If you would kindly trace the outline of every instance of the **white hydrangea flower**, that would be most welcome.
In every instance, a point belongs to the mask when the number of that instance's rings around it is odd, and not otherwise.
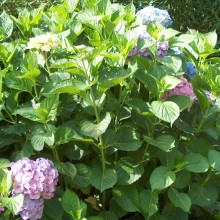
[[[47,34],[43,34],[30,39],[27,45],[28,47],[28,49],[37,49],[43,51],[49,52],[52,49],[56,48],[58,45],[58,40],[56,36],[56,35],[49,33],[45,33]]]

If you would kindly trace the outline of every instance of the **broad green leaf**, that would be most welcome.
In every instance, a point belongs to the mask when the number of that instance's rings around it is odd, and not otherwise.
[[[45,85],[43,92],[46,95],[56,94],[65,93],[74,94],[83,95],[83,91],[87,90],[90,87],[81,81],[69,79],[54,83],[52,83],[50,82]]]
[[[75,166],[77,170],[76,174],[73,180],[76,185],[80,187],[85,188],[89,186],[90,185],[91,173],[91,168],[87,166],[84,164],[75,164]]]
[[[10,161],[9,160],[4,158],[0,158],[0,169],[4,169],[9,167],[10,165]]]
[[[141,190],[139,196],[139,198],[140,210],[148,216],[148,218],[155,214],[158,210],[158,199],[159,201],[158,194],[156,192],[152,192],[149,190]]]
[[[100,216],[102,220],[118,220],[118,218],[113,212],[109,211],[104,211],[100,213],[99,216]]]
[[[172,148],[175,148],[175,138],[173,136],[169,135],[160,135],[162,136],[158,136],[155,140],[147,136],[144,136],[144,140],[148,143],[152,145],[157,147],[166,152],[168,152],[172,150]]]
[[[189,218],[188,213],[185,212],[179,208],[174,206],[172,203],[167,203],[169,204],[166,204],[162,211],[162,215],[167,218],[165,219],[167,220],[188,220]]]
[[[192,201],[192,204],[204,207],[209,206],[213,204],[217,201],[219,193],[217,187],[209,185],[203,185],[198,183],[194,183],[190,188],[189,195]]]
[[[102,170],[102,168],[100,167],[93,167],[91,176],[90,181],[91,184],[96,188],[102,192],[107,189],[111,188],[116,184],[117,180],[117,175],[114,169],[108,169]]]
[[[45,143],[44,136],[42,135],[34,135],[31,139],[31,143],[33,147],[36,151],[40,151],[43,150],[44,146],[44,141]]]
[[[53,199],[45,200],[44,201],[44,212],[46,216],[49,216],[47,217],[54,220],[58,220],[62,219],[62,216],[64,211],[62,207],[61,201],[57,198],[51,198]]]
[[[189,212],[189,211],[191,207],[191,200],[189,196],[185,193],[181,193],[176,190],[177,189],[171,188],[168,191],[168,196],[170,200],[175,206],[176,207],[178,207],[182,209],[183,211],[188,212]]]
[[[165,83],[165,86],[166,90],[170,90],[174,88],[179,84],[181,83],[181,79],[180,81],[177,77],[166,75],[163,79]]]
[[[32,121],[39,121],[39,120],[36,116],[36,112],[34,108],[32,107],[25,107],[18,109],[13,113],[16,115],[21,115],[23,117],[28,119]]]
[[[204,109],[210,106],[210,102],[207,97],[203,89],[199,88],[196,88],[194,92],[195,92],[196,96],[198,99],[199,104],[201,107],[201,109]]]
[[[68,9],[69,13],[70,13],[74,12],[75,8],[76,8],[78,3],[79,3],[79,0],[66,0],[66,1],[68,4]]]
[[[8,14],[7,14],[4,10],[0,16],[0,41],[10,37],[13,31],[13,22]]]
[[[5,197],[0,197],[0,203],[4,204],[3,205],[4,208],[4,206],[7,207],[14,215],[16,214],[20,211],[23,205],[24,197],[24,195],[22,194],[18,194],[9,198]]]
[[[33,69],[25,73],[22,77],[25,78],[31,79],[34,84],[37,78],[41,73],[41,71],[37,69]]]
[[[133,185],[130,185],[126,186],[118,186],[114,187],[112,191],[113,195],[113,198],[118,205],[124,210],[130,212],[134,212],[139,211],[139,198],[137,188]]]
[[[186,164],[184,167],[184,169],[189,170],[187,171],[198,173],[202,173],[206,172],[209,168],[209,163],[206,157],[203,156],[199,154],[195,153],[190,153],[185,155],[185,159],[187,163]]]
[[[111,117],[110,113],[106,113],[106,114],[102,120],[98,123],[96,124],[89,121],[84,121],[82,122],[80,128],[81,126],[81,132],[86,136],[92,137],[96,139],[101,135],[104,134],[109,125],[111,121]]]
[[[135,163],[132,159],[128,157],[123,157],[125,158],[120,158],[115,167],[115,168],[117,175],[117,184],[120,185],[129,185],[135,182],[139,179],[140,179],[144,172],[144,167],[140,164]]]
[[[79,199],[76,193],[72,191],[68,190],[66,190],[63,195],[61,199],[61,201],[64,211],[68,213],[75,218],[72,218],[78,220],[79,220],[81,216],[81,204]]]
[[[191,174],[190,172],[185,170],[182,170],[176,174],[176,179],[172,186],[173,187],[177,188],[178,189],[182,189],[190,185],[191,178]]]
[[[180,111],[179,106],[173,102],[169,101],[162,102],[160,101],[153,101],[151,104],[151,110],[154,115],[160,119],[164,121],[168,122],[172,125],[177,118],[179,117]]]
[[[61,174],[62,174],[71,178],[71,179],[75,177],[77,172],[77,170],[73,163],[68,162],[62,163],[64,162],[57,162],[56,161],[55,166]]]
[[[172,185],[176,178],[175,172],[171,170],[170,169],[170,168],[164,166],[160,166],[156,168],[155,168],[151,174],[150,178],[150,182],[152,190],[157,190],[155,189],[161,190],[166,188],[171,185]]]
[[[159,60],[162,64],[168,67],[174,71],[175,73],[179,71],[180,70],[182,66],[182,62],[181,58],[174,56],[170,56],[172,57],[164,57],[164,58]]]
[[[132,75],[133,73],[134,72],[130,69],[114,68],[109,69],[111,70],[104,70],[104,71],[100,73],[99,79],[98,81],[99,89],[101,92],[105,92],[108,89],[119,84],[121,82],[126,78]]]
[[[188,96],[174,95],[169,97],[165,100],[170,101],[176,103],[179,107],[180,111],[182,111],[190,107],[193,103],[192,98],[191,100]]]
[[[50,121],[55,121],[57,116],[57,110],[59,102],[59,97],[56,95],[45,98],[40,104],[40,107],[36,109],[36,116],[43,121],[47,122]]]
[[[211,167],[220,172],[220,152],[215,150],[210,150],[208,153],[208,160],[210,164]]]
[[[143,142],[144,141],[140,140],[139,134],[137,132],[134,127],[128,126],[124,126],[120,128],[119,129],[119,130],[111,133],[109,132],[106,139],[106,145],[108,145],[113,146],[119,150],[126,151],[135,151],[140,148]]]

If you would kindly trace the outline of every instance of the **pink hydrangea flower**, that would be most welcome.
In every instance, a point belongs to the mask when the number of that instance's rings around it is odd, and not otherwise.
[[[43,158],[39,158],[35,161],[31,160],[27,158],[23,158],[23,159],[13,163],[11,163],[11,170],[13,185],[13,194],[17,194],[21,193],[30,198],[31,199],[38,199],[42,197],[42,198],[49,199],[53,197],[58,180],[58,173],[57,169],[55,169],[53,164],[52,161]]]
[[[26,219],[35,220],[41,219],[43,213],[44,203],[43,199],[35,199],[33,200],[25,197],[24,202],[22,209],[21,209],[18,214],[22,217],[23,220],[28,220]]]

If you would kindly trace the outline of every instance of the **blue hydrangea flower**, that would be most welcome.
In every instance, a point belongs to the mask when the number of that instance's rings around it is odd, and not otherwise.
[[[186,62],[186,71],[187,75],[191,78],[196,75],[196,68],[192,62]]]
[[[151,23],[155,24],[157,22],[161,24],[162,25],[167,28],[171,26],[173,22],[169,14],[166,10],[159,9],[152,6],[148,6],[138,11],[137,14],[139,16],[142,18],[142,23],[144,24]]]

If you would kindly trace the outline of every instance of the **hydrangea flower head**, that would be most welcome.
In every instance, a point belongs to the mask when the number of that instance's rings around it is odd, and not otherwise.
[[[43,212],[44,205],[43,200],[44,199],[35,199],[33,200],[25,197],[22,209],[18,213],[22,218],[24,220],[28,219],[35,220],[41,219]]]
[[[52,162],[48,160],[43,158],[39,158],[35,161],[31,160],[27,158],[23,158],[23,159],[13,163],[11,163],[11,170],[13,185],[13,194],[17,194],[21,193],[30,198],[31,199],[38,199],[42,197],[42,198],[49,199],[53,197],[58,180],[58,172],[54,167]]]
[[[2,207],[0,207],[0,213],[4,211],[4,208]]]
[[[187,75],[191,78],[196,75],[196,68],[192,62],[186,62],[186,71]]]
[[[47,52],[51,50],[52,49],[56,48],[58,45],[58,41],[56,35],[50,33],[46,33],[35,37],[34,38],[30,38],[28,44],[27,43],[28,49],[37,49],[41,51],[47,51]]]
[[[173,22],[169,14],[166,10],[159,9],[152,6],[148,6],[138,11],[137,14],[139,16],[142,18],[142,24],[152,23],[155,24],[157,22],[161,24],[162,25],[167,28],[171,26]]]
[[[163,97],[162,96],[162,100],[166,100],[169,96],[177,95],[181,95],[190,97],[193,100],[195,98],[195,94],[194,93],[192,84],[187,81],[187,79],[182,76],[179,77],[179,78],[182,82],[180,83],[174,88],[165,93]]]

